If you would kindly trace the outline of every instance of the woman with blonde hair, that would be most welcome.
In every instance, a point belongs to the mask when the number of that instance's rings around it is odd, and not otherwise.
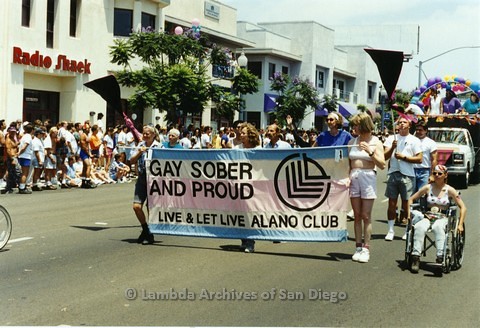
[[[382,142],[371,133],[374,129],[374,124],[370,116],[365,113],[360,113],[353,116],[351,121],[356,138],[349,141],[350,187],[350,198],[354,216],[354,225],[356,249],[355,253],[352,257],[353,261],[365,263],[369,261],[370,255],[370,243],[372,230],[371,215],[374,201],[377,197],[376,185],[377,183],[376,168],[384,169],[386,165],[384,155]]]
[[[239,127],[240,135],[240,139],[241,143],[233,147],[239,149],[244,149],[261,148],[260,143],[260,137],[258,132],[256,128],[252,124],[248,123],[242,123]],[[249,239],[242,239],[240,248],[246,253],[254,253],[255,240]]]

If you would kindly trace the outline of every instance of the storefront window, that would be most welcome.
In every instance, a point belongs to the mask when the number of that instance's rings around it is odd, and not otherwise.
[[[150,28],[151,30],[155,30],[155,15],[147,14],[149,13],[142,12],[142,27],[145,28]]]

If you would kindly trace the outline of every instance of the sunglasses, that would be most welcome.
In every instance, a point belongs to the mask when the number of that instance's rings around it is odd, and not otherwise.
[[[328,122],[333,121],[335,121],[335,119],[331,118],[327,118],[327,120]]]
[[[432,174],[435,176],[441,176],[445,173],[441,172],[433,172]]]

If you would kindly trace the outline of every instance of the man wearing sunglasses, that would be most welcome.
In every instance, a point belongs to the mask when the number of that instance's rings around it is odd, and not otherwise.
[[[388,208],[387,212],[388,224],[388,232],[384,239],[391,242],[394,238],[394,228],[398,197],[400,194],[401,202],[404,216],[408,211],[408,199],[413,193],[415,185],[415,177],[414,164],[422,164],[422,151],[421,144],[418,138],[409,133],[411,121],[405,116],[400,116],[397,123],[398,133],[387,138],[384,144],[385,160],[390,159],[389,165],[387,185],[385,195],[388,199]]]

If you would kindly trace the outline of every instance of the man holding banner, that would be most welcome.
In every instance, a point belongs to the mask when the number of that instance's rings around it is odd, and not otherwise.
[[[147,175],[146,162],[148,158],[149,150],[161,146],[157,140],[157,130],[152,126],[146,125],[143,129],[143,141],[139,143],[136,149],[133,150],[131,157],[131,163],[133,164],[137,163],[138,171],[138,177],[135,186],[133,206],[133,209],[137,218],[141,225],[142,231],[136,243],[143,244],[145,241],[149,244],[154,243],[154,236],[150,231],[146,220],[146,216],[143,210],[143,205],[147,198]]]

